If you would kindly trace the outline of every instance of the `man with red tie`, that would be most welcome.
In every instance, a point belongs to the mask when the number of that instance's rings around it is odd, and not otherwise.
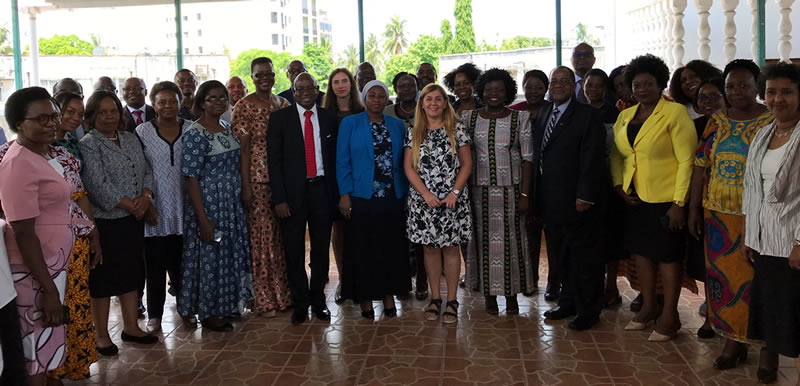
[[[131,77],[126,80],[122,90],[127,112],[129,113],[127,125],[128,132],[135,132],[135,128],[139,125],[155,118],[155,111],[152,106],[146,105],[145,100],[147,93],[145,83],[141,78]]]
[[[335,168],[336,140],[338,128],[336,116],[317,105],[318,86],[314,77],[307,73],[302,73],[295,78],[292,88],[295,96],[295,104],[271,114],[267,131],[267,155],[271,191],[276,213],[279,218],[283,237],[288,279],[295,307],[291,320],[295,326],[307,320],[309,306],[316,317],[321,320],[330,320],[330,313],[325,302],[324,287],[328,277],[330,232],[338,196]],[[310,283],[304,267],[306,225],[310,239]]]

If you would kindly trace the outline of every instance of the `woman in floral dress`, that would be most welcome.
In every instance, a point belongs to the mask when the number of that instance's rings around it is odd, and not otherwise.
[[[270,59],[261,57],[254,60],[251,64],[253,80],[257,91],[241,99],[233,109],[231,128],[242,144],[240,172],[242,181],[242,197],[246,206],[252,266],[254,298],[252,311],[273,316],[277,310],[285,310],[291,303],[284,254],[280,235],[278,219],[273,212],[267,165],[267,153],[266,136],[270,113],[290,105],[287,100],[271,93],[276,78]]]
[[[178,309],[181,316],[188,317],[198,315],[204,327],[214,331],[232,331],[232,325],[223,319],[233,315],[240,303],[249,300],[248,278],[250,274],[250,257],[245,215],[241,200],[241,181],[239,171],[240,144],[226,122],[219,120],[226,109],[228,96],[224,85],[217,81],[208,81],[201,85],[195,97],[193,113],[201,118],[183,135],[183,174],[186,179],[187,198],[184,202],[184,249],[183,274]]]

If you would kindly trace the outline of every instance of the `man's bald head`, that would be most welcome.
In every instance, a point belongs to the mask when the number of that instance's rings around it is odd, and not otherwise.
[[[107,76],[102,76],[94,83],[94,91],[108,91],[117,94],[117,86],[114,80]]]
[[[71,78],[63,78],[57,82],[53,87],[53,95],[63,92],[68,92],[73,93],[79,95],[83,100],[84,96],[82,85],[73,79]]]
[[[230,105],[233,106],[242,98],[247,94],[247,89],[245,81],[241,77],[237,76],[232,76],[226,83],[226,87],[228,91],[230,99]]]
[[[355,75],[355,79],[358,86],[359,91],[363,90],[364,86],[371,81],[376,79],[376,75],[374,66],[369,62],[362,62],[357,66]]]

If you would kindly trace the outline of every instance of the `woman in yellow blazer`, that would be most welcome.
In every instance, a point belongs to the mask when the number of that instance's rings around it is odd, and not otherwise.
[[[684,106],[664,99],[662,94],[669,80],[669,69],[660,58],[648,54],[634,59],[628,65],[625,76],[626,82],[631,85],[638,104],[621,112],[614,127],[615,146],[611,156],[611,173],[616,190],[626,202],[624,234],[625,246],[634,258],[641,283],[644,305],[624,329],[629,330],[645,330],[650,321],[656,320],[655,331],[649,336],[649,341],[666,341],[675,337],[680,324],[677,308],[681,281],[681,260],[684,255],[686,236],[685,228],[686,218],[684,207],[691,179],[694,151],[698,142],[694,124]],[[656,273],[661,272],[664,289],[664,305],[662,310],[657,309],[656,294]]]

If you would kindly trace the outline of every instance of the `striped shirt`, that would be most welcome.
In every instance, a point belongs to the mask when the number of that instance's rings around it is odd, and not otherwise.
[[[783,146],[785,152],[782,156],[772,186],[765,192],[763,185],[762,167],[769,143],[776,128],[776,121],[759,131],[753,139],[748,155],[744,181],[743,204],[742,212],[746,216],[745,221],[746,227],[745,244],[749,247],[763,255],[781,257],[788,257],[796,240],[800,240],[800,128],[800,122],[795,128],[789,141]]]

